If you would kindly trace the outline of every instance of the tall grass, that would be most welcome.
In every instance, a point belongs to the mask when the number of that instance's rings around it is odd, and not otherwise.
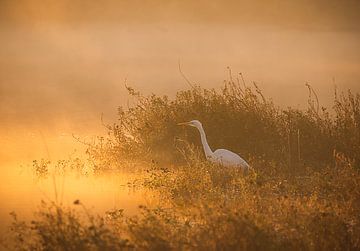
[[[315,91],[309,86],[308,108],[304,110],[289,108],[285,109],[277,107],[272,101],[264,97],[260,89],[255,85],[251,87],[230,81],[226,81],[220,92],[213,89],[202,89],[198,86],[192,89],[178,92],[174,99],[170,99],[166,96],[151,95],[146,97],[128,86],[129,94],[137,100],[137,104],[125,110],[122,106],[118,110],[118,122],[107,126],[110,137],[89,148],[89,154],[96,159],[115,159],[130,158],[152,160],[166,163],[172,163],[183,160],[177,149],[181,143],[178,139],[200,146],[200,139],[197,131],[182,128],[176,125],[179,122],[197,119],[201,121],[206,131],[209,143],[213,149],[223,147],[239,153],[247,159],[255,158],[284,163],[288,166],[302,165],[333,164],[334,153],[341,153],[354,161],[354,165],[358,167],[360,162],[360,95],[351,93],[336,94],[332,110],[319,106]]]
[[[126,109],[121,106],[118,110],[118,121],[112,125],[107,125],[108,137],[102,137],[94,144],[88,144],[88,153],[92,169],[98,172],[105,170],[122,168],[130,161],[141,161],[148,174],[138,186],[157,191],[161,199],[155,208],[141,207],[141,214],[130,217],[123,216],[121,209],[112,211],[102,216],[96,216],[88,211],[77,201],[74,206],[83,208],[79,211],[50,203],[42,206],[31,225],[19,221],[15,216],[11,234],[16,240],[14,249],[39,250],[125,250],[129,249],[144,250],[360,250],[360,175],[359,171],[360,157],[360,95],[349,92],[335,95],[334,106],[329,110],[318,105],[315,91],[309,86],[308,108],[304,110],[278,107],[265,97],[256,85],[248,86],[244,83],[234,82],[231,77],[220,91],[196,88],[178,92],[174,99],[156,95],[145,96],[128,87],[129,94],[138,101],[135,105]],[[246,177],[235,168],[227,168],[209,163],[205,160],[197,131],[176,126],[177,122],[188,121],[196,118],[202,122],[212,149],[221,147],[230,149],[241,154],[254,168]],[[43,161],[34,163],[35,170],[44,171],[49,163]]]
[[[125,217],[122,210],[113,210],[100,217],[90,212],[77,201],[72,209],[52,203],[42,204],[31,223],[25,223],[15,218],[12,226],[13,250],[170,250],[358,250],[360,246],[360,174],[346,159],[338,157],[336,166],[319,170],[308,168],[305,174],[295,174],[287,169],[275,166],[264,166],[262,162],[255,166],[258,170],[244,177],[235,169],[228,169],[209,164],[193,157],[189,164],[170,169],[152,169],[153,175],[143,182],[145,187],[160,191],[162,201],[155,208],[140,207],[140,214],[130,217]]]

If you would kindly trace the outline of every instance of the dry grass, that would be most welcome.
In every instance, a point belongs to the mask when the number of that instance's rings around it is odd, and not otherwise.
[[[195,89],[179,92],[174,100],[153,95],[146,98],[129,87],[129,93],[138,100],[137,105],[126,110],[119,108],[119,123],[107,126],[109,134],[107,138],[99,138],[98,143],[89,145],[88,151],[91,167],[95,172],[122,167],[130,161],[144,161],[148,167],[148,176],[138,185],[158,191],[163,201],[155,208],[141,207],[141,214],[131,217],[125,217],[120,209],[112,211],[103,216],[94,216],[77,201],[77,210],[50,203],[42,205],[33,222],[29,225],[14,218],[11,235],[16,239],[14,249],[27,250],[119,250],[125,249],[148,250],[360,250],[360,96],[350,93],[335,96],[334,109],[328,110],[318,106],[314,92],[309,85],[309,108],[304,111],[290,108],[283,111],[265,98],[257,87],[251,88],[229,81],[221,91]],[[204,125],[210,144],[213,148],[222,147],[234,150],[250,161],[254,170],[245,176],[236,169],[217,166],[204,161],[197,132],[177,127],[176,123],[198,118]],[[46,162],[37,162],[34,167],[37,171],[46,170]]]

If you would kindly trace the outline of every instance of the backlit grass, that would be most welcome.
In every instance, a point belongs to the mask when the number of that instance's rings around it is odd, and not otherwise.
[[[140,205],[140,213],[135,216],[125,216],[120,208],[110,210],[106,215],[97,215],[88,210],[81,200],[68,207],[51,202],[42,203],[32,222],[23,222],[15,216],[11,230],[11,248],[18,250],[256,250],[360,250],[360,95],[349,92],[345,94],[335,94],[334,105],[330,110],[319,106],[314,90],[309,86],[308,109],[279,108],[263,95],[257,86],[251,87],[229,80],[220,91],[197,88],[179,92],[174,99],[156,95],[144,96],[129,87],[129,92],[138,102],[132,107],[118,109],[118,121],[111,125],[107,125],[108,137],[100,137],[96,143],[88,144],[88,161],[79,160],[60,163],[61,169],[91,170],[95,173],[111,170],[131,169],[139,166],[147,174],[133,184],[140,189],[149,189],[157,193],[161,199],[157,206],[150,208]],[[197,130],[175,126],[179,122],[188,121],[196,118],[202,122],[212,149],[225,148],[241,154],[254,169],[245,176],[235,168],[227,168],[211,164],[204,159]],[[54,165],[45,161],[34,162],[35,172],[46,175],[49,168],[59,168],[59,163]]]

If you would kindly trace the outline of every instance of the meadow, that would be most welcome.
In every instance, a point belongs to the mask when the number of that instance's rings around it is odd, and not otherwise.
[[[80,138],[73,139],[87,145],[87,158],[64,160],[53,163],[45,159],[33,161],[33,170],[40,178],[48,176],[52,172],[64,172],[77,171],[81,176],[89,171],[95,175],[112,172],[139,172],[141,176],[128,181],[133,188],[147,190],[157,195],[159,199],[157,205],[150,207],[139,204],[139,213],[132,216],[125,215],[122,208],[111,208],[103,215],[95,214],[81,198],[69,206],[50,200],[42,201],[32,220],[24,221],[16,212],[12,213],[13,221],[3,246],[13,250],[360,250],[360,95],[351,92],[341,93],[334,92],[334,102],[332,107],[326,108],[320,105],[316,93],[310,85],[303,86],[309,90],[307,109],[285,108],[279,107],[263,94],[256,84],[245,83],[241,76],[230,76],[220,90],[204,89],[198,86],[178,92],[174,98],[154,94],[146,96],[130,87],[126,88],[135,101],[132,106],[118,108],[118,120],[112,124],[105,124],[107,136],[99,136],[95,142],[88,142]],[[198,130],[177,126],[179,122],[189,121],[194,119],[202,121],[211,149],[226,148],[240,154],[253,168],[246,176],[235,168],[227,168],[207,162],[203,154]]]

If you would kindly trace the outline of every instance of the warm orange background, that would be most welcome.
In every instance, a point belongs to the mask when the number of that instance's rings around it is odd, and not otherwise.
[[[204,87],[219,87],[227,76],[227,65],[235,72],[243,72],[247,81],[256,81],[266,94],[282,105],[305,106],[308,93],[303,83],[310,82],[325,105],[331,105],[335,84],[342,90],[350,89],[360,91],[360,1],[312,1],[308,0],[298,1],[273,0],[265,1],[183,1],[49,1],[32,0],[25,1],[1,0],[0,5],[0,126],[1,144],[0,159],[15,158],[21,154],[33,158],[27,152],[34,150],[45,154],[44,142],[58,142],[65,138],[71,143],[71,133],[79,134],[96,133],[101,130],[100,114],[104,113],[106,120],[114,121],[117,105],[127,104],[128,99],[124,86],[124,81],[145,93],[172,94],[187,87],[178,70],[179,59],[188,78]]]
[[[350,89],[360,92],[360,1],[356,0],[301,0],[262,0],[234,1],[212,0],[201,1],[185,0],[152,1],[38,0],[0,0],[0,236],[10,222],[9,211],[15,211],[24,217],[30,216],[42,198],[55,199],[52,178],[38,183],[33,181],[32,160],[44,158],[56,163],[57,159],[83,155],[85,147],[73,140],[72,133],[91,143],[95,135],[102,135],[105,131],[100,122],[100,116],[103,112],[105,122],[115,122],[117,105],[132,105],[133,100],[127,96],[124,86],[125,82],[146,94],[153,92],[172,95],[177,91],[188,87],[178,70],[179,59],[183,70],[190,80],[204,87],[219,88],[228,75],[227,66],[231,67],[234,74],[242,72],[247,82],[256,81],[261,88],[280,105],[302,107],[306,106],[307,92],[304,82],[309,82],[317,92],[321,103],[330,106],[336,84],[340,90]],[[127,177],[103,177],[84,178],[64,176],[55,182],[64,193],[64,201],[69,205],[76,199],[84,200],[87,205],[95,205],[98,210],[122,207],[130,211],[143,201],[142,196],[130,195],[120,185],[127,182]]]

